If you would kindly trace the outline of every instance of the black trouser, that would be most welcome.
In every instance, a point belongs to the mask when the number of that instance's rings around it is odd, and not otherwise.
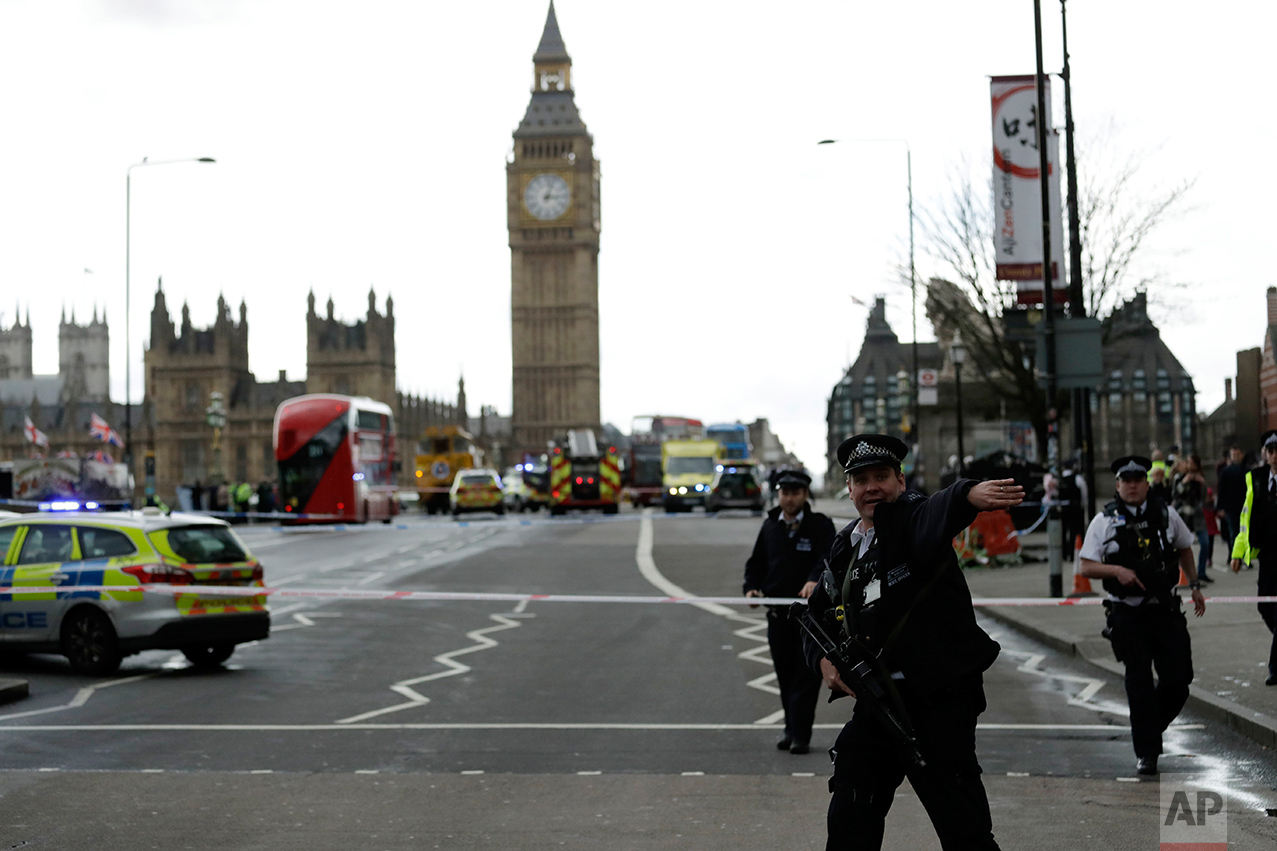
[[[1258,559],[1258,596],[1277,596],[1277,553],[1270,549],[1262,551]],[[1257,607],[1260,614],[1273,636],[1268,661],[1268,675],[1277,675],[1277,603],[1258,603]]]
[[[790,617],[786,608],[768,608],[768,642],[777,677],[785,724],[785,736],[803,744],[810,743],[816,705],[822,683],[821,676],[813,672],[807,664],[802,645],[802,631],[797,621]]]
[[[976,719],[986,706],[981,677],[977,674],[941,692],[924,697],[912,692],[904,682],[897,683],[927,767],[907,770],[898,744],[863,706],[857,705],[851,721],[843,728],[834,747],[834,774],[829,783],[832,796],[827,816],[828,836],[826,851],[846,851],[850,849],[875,851],[881,847],[886,816],[898,787],[906,775],[930,817],[944,851],[963,849],[998,849],[993,837],[990,811],[975,751]]]
[[[1162,753],[1162,734],[1184,707],[1193,677],[1190,640],[1183,611],[1177,603],[1173,608],[1162,604],[1130,606],[1117,602],[1112,605],[1109,623],[1115,655],[1125,664],[1125,684],[1129,705],[1134,752],[1139,757],[1154,757]],[[1153,674],[1155,669],[1158,677],[1155,685]]]

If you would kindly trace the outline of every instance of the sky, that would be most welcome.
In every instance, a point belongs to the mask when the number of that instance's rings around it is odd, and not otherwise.
[[[325,2],[321,0],[0,0],[0,327],[10,327],[15,307],[34,325],[36,373],[57,372],[57,322],[63,308],[82,320],[103,309],[110,321],[112,397],[124,399],[126,353],[132,357],[132,397],[140,400],[142,356],[158,277],[176,322],[186,301],[196,327],[213,322],[218,294],[248,308],[250,366],[260,380],[304,377],[306,293],[348,322],[394,295],[400,390],[451,399],[463,373],[472,414],[483,404],[510,412],[510,276],[504,166],[530,95],[532,62],[549,5],[543,0]],[[1033,7],[1030,0],[886,3],[862,0],[559,2],[555,9],[572,64],[576,100],[601,163],[603,204],[599,283],[602,417],[627,431],[633,416],[664,412],[715,421],[763,418],[811,468],[823,469],[827,395],[861,347],[869,301],[885,295],[889,320],[903,341],[911,338],[910,296],[897,271],[908,258],[907,147],[915,206],[920,214],[936,207],[965,166],[984,187],[990,166],[989,76],[1034,72]],[[1141,153],[1143,192],[1194,180],[1187,204],[1148,244],[1136,270],[1182,287],[1151,292],[1164,338],[1196,382],[1199,412],[1219,405],[1238,350],[1261,344],[1265,288],[1277,283],[1267,252],[1277,178],[1261,164],[1277,128],[1265,79],[1277,7],[1260,1],[1200,3],[1074,0],[1067,10],[1079,146],[1107,131],[1111,150]],[[1046,70],[1061,68],[1059,3],[1043,1]],[[129,262],[130,346],[125,348],[126,173],[135,162],[216,158],[131,169]],[[917,234],[918,279],[944,274]],[[918,337],[933,339],[919,298]],[[1062,126],[1062,96],[1056,88],[1055,121]]]

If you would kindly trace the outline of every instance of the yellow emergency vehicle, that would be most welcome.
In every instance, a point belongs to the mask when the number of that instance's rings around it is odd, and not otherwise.
[[[555,443],[550,458],[550,509],[552,515],[560,515],[571,509],[599,509],[606,514],[618,513],[622,494],[619,456],[615,447],[608,447],[606,451],[601,450],[591,429],[569,431],[565,439]]]
[[[689,511],[695,506],[704,506],[711,491],[718,464],[719,443],[714,440],[671,440],[662,444],[663,504],[665,512]]]
[[[474,437],[458,425],[426,427],[419,439],[415,459],[415,479],[420,503],[429,514],[445,512],[450,509],[450,491],[460,470],[482,467],[484,453],[474,445]]]
[[[8,651],[61,653],[76,671],[97,677],[115,671],[124,656],[151,649],[180,650],[196,667],[218,666],[231,656],[236,645],[269,637],[270,618],[265,596],[252,592],[263,585],[263,568],[226,522],[202,515],[164,513],[155,507],[134,512],[104,513],[68,512],[25,514],[0,520],[0,624],[3,628],[3,647]],[[201,585],[244,586],[243,595],[200,594]],[[126,586],[129,590],[92,590],[101,586]]]

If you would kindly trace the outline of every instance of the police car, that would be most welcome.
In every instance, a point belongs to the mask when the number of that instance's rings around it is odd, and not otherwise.
[[[240,643],[267,638],[270,624],[266,598],[250,591],[263,585],[263,568],[225,521],[199,515],[167,514],[152,508],[141,511],[103,514],[75,512],[25,514],[0,520],[0,588],[49,588],[48,592],[0,593],[0,645],[9,651],[61,653],[79,673],[98,676],[114,672],[124,656],[152,649],[180,650],[195,666],[212,667],[223,663]],[[244,596],[200,594],[200,585],[244,586]],[[135,589],[164,584],[164,590],[76,590],[78,586],[117,586]]]
[[[505,514],[501,479],[495,470],[475,468],[459,471],[451,487],[449,496],[451,512],[455,518],[464,512],[479,511],[494,511],[499,514]]]

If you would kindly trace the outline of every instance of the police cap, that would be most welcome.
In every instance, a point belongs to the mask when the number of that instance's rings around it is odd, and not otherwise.
[[[844,472],[851,473],[856,470],[872,466],[886,465],[899,470],[909,451],[908,447],[902,440],[888,435],[876,434],[858,434],[843,441],[839,446],[836,453],[837,459]]]
[[[785,470],[778,478],[775,486],[779,489],[798,489],[796,488],[810,489],[811,477],[802,471],[794,470]]]
[[[1152,467],[1152,461],[1144,456],[1129,455],[1121,457],[1112,462],[1111,469],[1114,474],[1119,477],[1128,474],[1140,476],[1147,476],[1148,472]]]
[[[1277,448],[1277,430],[1267,430],[1261,437],[1261,445],[1266,450]]]

